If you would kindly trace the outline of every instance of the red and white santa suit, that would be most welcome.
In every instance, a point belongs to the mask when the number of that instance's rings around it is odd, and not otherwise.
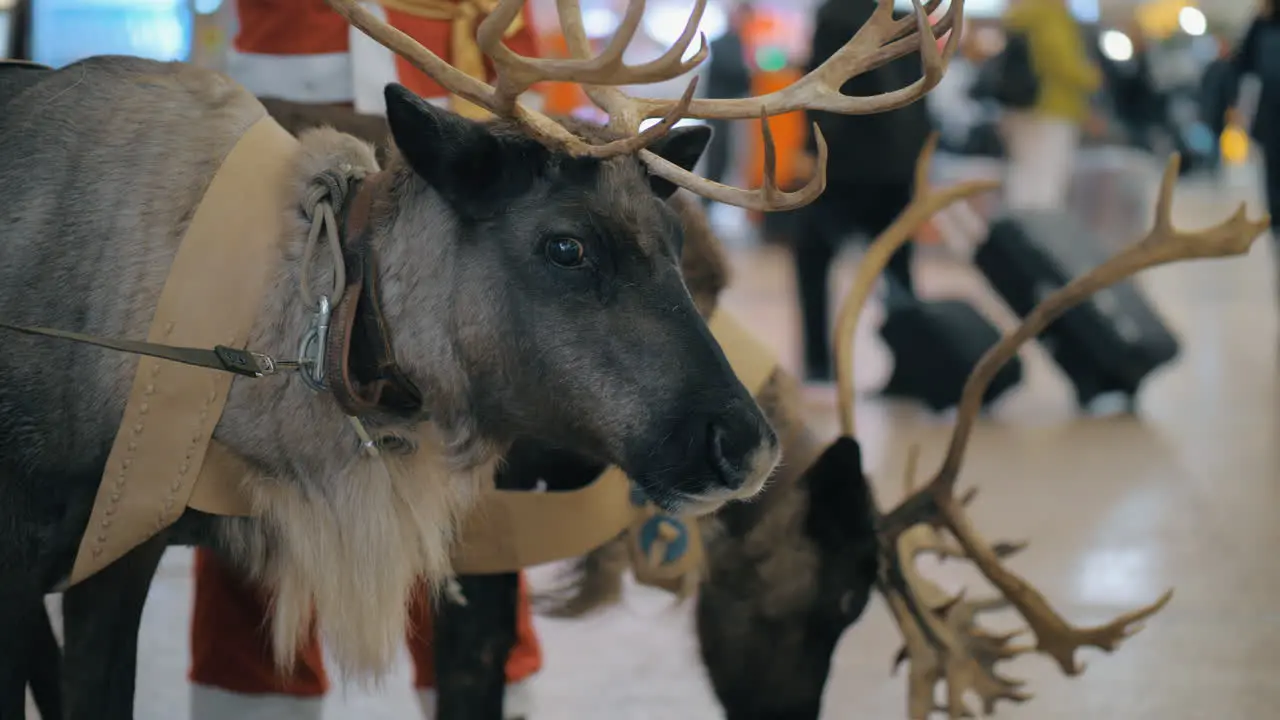
[[[471,116],[481,116],[484,111],[449,95],[437,83],[352,27],[321,0],[236,0],[239,29],[225,71],[257,95],[304,103],[348,104],[363,113],[384,115],[383,87],[397,81],[430,101]],[[267,605],[269,599],[205,550],[196,552],[195,595],[191,635],[192,720],[255,719],[319,720],[329,684],[319,640],[313,636],[300,651],[295,671],[290,677],[279,677],[272,660]],[[384,0],[380,3],[365,2],[366,8],[464,71],[492,82],[492,67],[474,45],[475,28],[494,3],[490,0]],[[529,679],[541,669],[541,649],[533,628],[527,587],[522,576],[515,646],[507,662],[507,717],[526,717],[529,712]],[[412,629],[406,629],[407,646],[414,665],[414,682],[427,718],[433,717],[435,704],[431,614],[425,602],[417,602],[411,613]],[[506,44],[517,53],[536,57],[538,49],[527,8],[507,32]],[[537,108],[539,97],[531,91],[521,100]]]
[[[464,114],[476,116],[471,104],[449,96],[439,84],[353,27],[321,0],[236,0],[239,27],[227,60],[227,73],[257,95],[300,102],[353,104],[358,113],[384,114],[383,87],[397,81],[433,103],[450,104]],[[475,29],[497,0],[386,0],[365,3],[365,8],[468,74],[492,80],[493,66],[481,54],[475,42]],[[506,33],[505,44],[520,55],[537,56],[539,48],[527,5]],[[536,109],[540,104],[540,95],[533,90],[520,99]]]

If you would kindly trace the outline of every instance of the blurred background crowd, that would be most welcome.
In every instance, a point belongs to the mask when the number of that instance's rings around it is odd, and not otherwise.
[[[793,248],[802,328],[804,373],[811,382],[830,379],[828,274],[846,238],[871,237],[888,225],[911,197],[914,162],[930,131],[940,132],[940,147],[932,173],[950,180],[983,176],[1004,178],[1004,191],[944,212],[889,265],[886,302],[912,299],[911,254],[970,246],[985,233],[982,223],[999,210],[1072,209],[1094,232],[1130,234],[1146,221],[1142,174],[1177,150],[1183,174],[1229,185],[1245,183],[1255,170],[1269,169],[1266,195],[1280,195],[1280,159],[1280,152],[1265,154],[1280,85],[1280,31],[1272,30],[1269,4],[1237,0],[968,0],[964,41],[945,78],[923,103],[882,115],[854,117],[787,115],[772,119],[781,185],[797,186],[812,173],[815,145],[810,120],[822,127],[830,149],[829,190],[818,203],[799,211],[762,216],[712,206],[712,218],[730,243],[778,242]],[[91,54],[124,53],[225,67],[236,36],[236,4],[228,0],[0,0],[1,53],[57,66]],[[712,97],[741,97],[782,88],[829,57],[868,19],[875,5],[871,0],[709,0],[702,27],[712,44],[698,92]],[[763,178],[763,146],[756,123],[716,121],[716,136],[700,168],[711,179],[757,187]],[[652,0],[631,52],[637,61],[656,55],[677,38],[693,0]],[[875,94],[904,86],[920,75],[919,60],[914,55],[849,82],[846,94]],[[596,42],[606,40],[618,24],[625,0],[583,0],[585,26]],[[565,54],[552,0],[533,0],[532,19],[541,54]],[[543,90],[549,109],[591,118],[597,114],[579,88],[550,86]],[[647,91],[673,95],[682,91],[683,79]],[[910,0],[897,0],[897,13],[910,12]]]

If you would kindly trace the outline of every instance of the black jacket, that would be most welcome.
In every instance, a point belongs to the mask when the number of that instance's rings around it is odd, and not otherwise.
[[[817,122],[827,142],[829,152],[828,181],[835,185],[888,184],[909,183],[913,177],[915,162],[933,127],[924,100],[919,100],[909,105],[891,112],[850,116],[821,112],[809,112],[810,123]],[[838,51],[871,17],[877,5],[876,0],[826,0],[817,13],[810,60],[806,70],[811,71]],[[923,70],[918,53],[912,53],[891,63],[850,79],[841,88],[843,95],[868,96],[896,90],[911,84],[922,76]],[[816,147],[811,133],[808,144],[811,151]]]
[[[707,85],[707,96],[714,98],[740,98],[748,96],[751,90],[751,78],[749,69],[744,58],[744,45],[738,31],[730,30],[709,44],[709,66],[706,79]]]
[[[1226,111],[1235,103],[1238,92],[1239,79],[1236,74],[1231,60],[1220,58],[1209,63],[1203,70],[1199,87],[1200,118],[1209,128],[1215,136],[1220,136],[1225,129],[1226,121]]]
[[[1164,122],[1168,113],[1166,97],[1156,88],[1152,71],[1150,54],[1142,50],[1134,55],[1131,67],[1128,72],[1120,71],[1114,63],[1103,63],[1104,68],[1110,66],[1113,71],[1108,79],[1111,85],[1115,110],[1121,119],[1141,125],[1158,125]]]
[[[1232,57],[1232,63],[1236,82],[1232,90],[1238,89],[1238,79],[1247,74],[1257,75],[1261,82],[1261,91],[1251,133],[1266,150],[1280,149],[1280,17],[1272,19],[1258,18],[1251,24],[1243,41]]]

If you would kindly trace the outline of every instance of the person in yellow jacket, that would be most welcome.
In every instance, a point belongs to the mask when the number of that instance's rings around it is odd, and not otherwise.
[[[1087,53],[1082,33],[1065,0],[1016,0],[1005,13],[1004,22],[1006,32],[1026,37],[1033,72],[1038,81],[1038,97],[1033,106],[1024,110],[1009,110],[1003,121],[1009,164],[1005,190],[1006,202],[1010,210],[1060,208],[1065,205],[1082,127],[1091,115],[1090,96],[1101,87],[1102,75]]]

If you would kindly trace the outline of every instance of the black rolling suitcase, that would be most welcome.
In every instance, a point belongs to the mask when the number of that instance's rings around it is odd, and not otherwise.
[[[970,304],[959,300],[908,300],[889,306],[880,334],[894,355],[894,371],[884,390],[885,395],[911,397],[921,400],[933,410],[939,411],[955,406],[959,401],[964,383],[982,355],[1000,339],[1000,331]],[[984,407],[1020,382],[1022,375],[1020,360],[1015,357],[999,371],[984,396]]]
[[[1074,385],[1082,408],[1098,395],[1116,391],[1126,394],[1131,409],[1140,384],[1152,371],[1176,358],[1179,348],[1178,341],[1132,281],[1124,281],[1104,290],[1062,316],[1042,333],[1039,339]],[[992,223],[987,240],[974,255],[974,263],[1014,311],[1023,317],[1045,296],[1106,260],[1099,240],[1068,212],[1014,212]]]

